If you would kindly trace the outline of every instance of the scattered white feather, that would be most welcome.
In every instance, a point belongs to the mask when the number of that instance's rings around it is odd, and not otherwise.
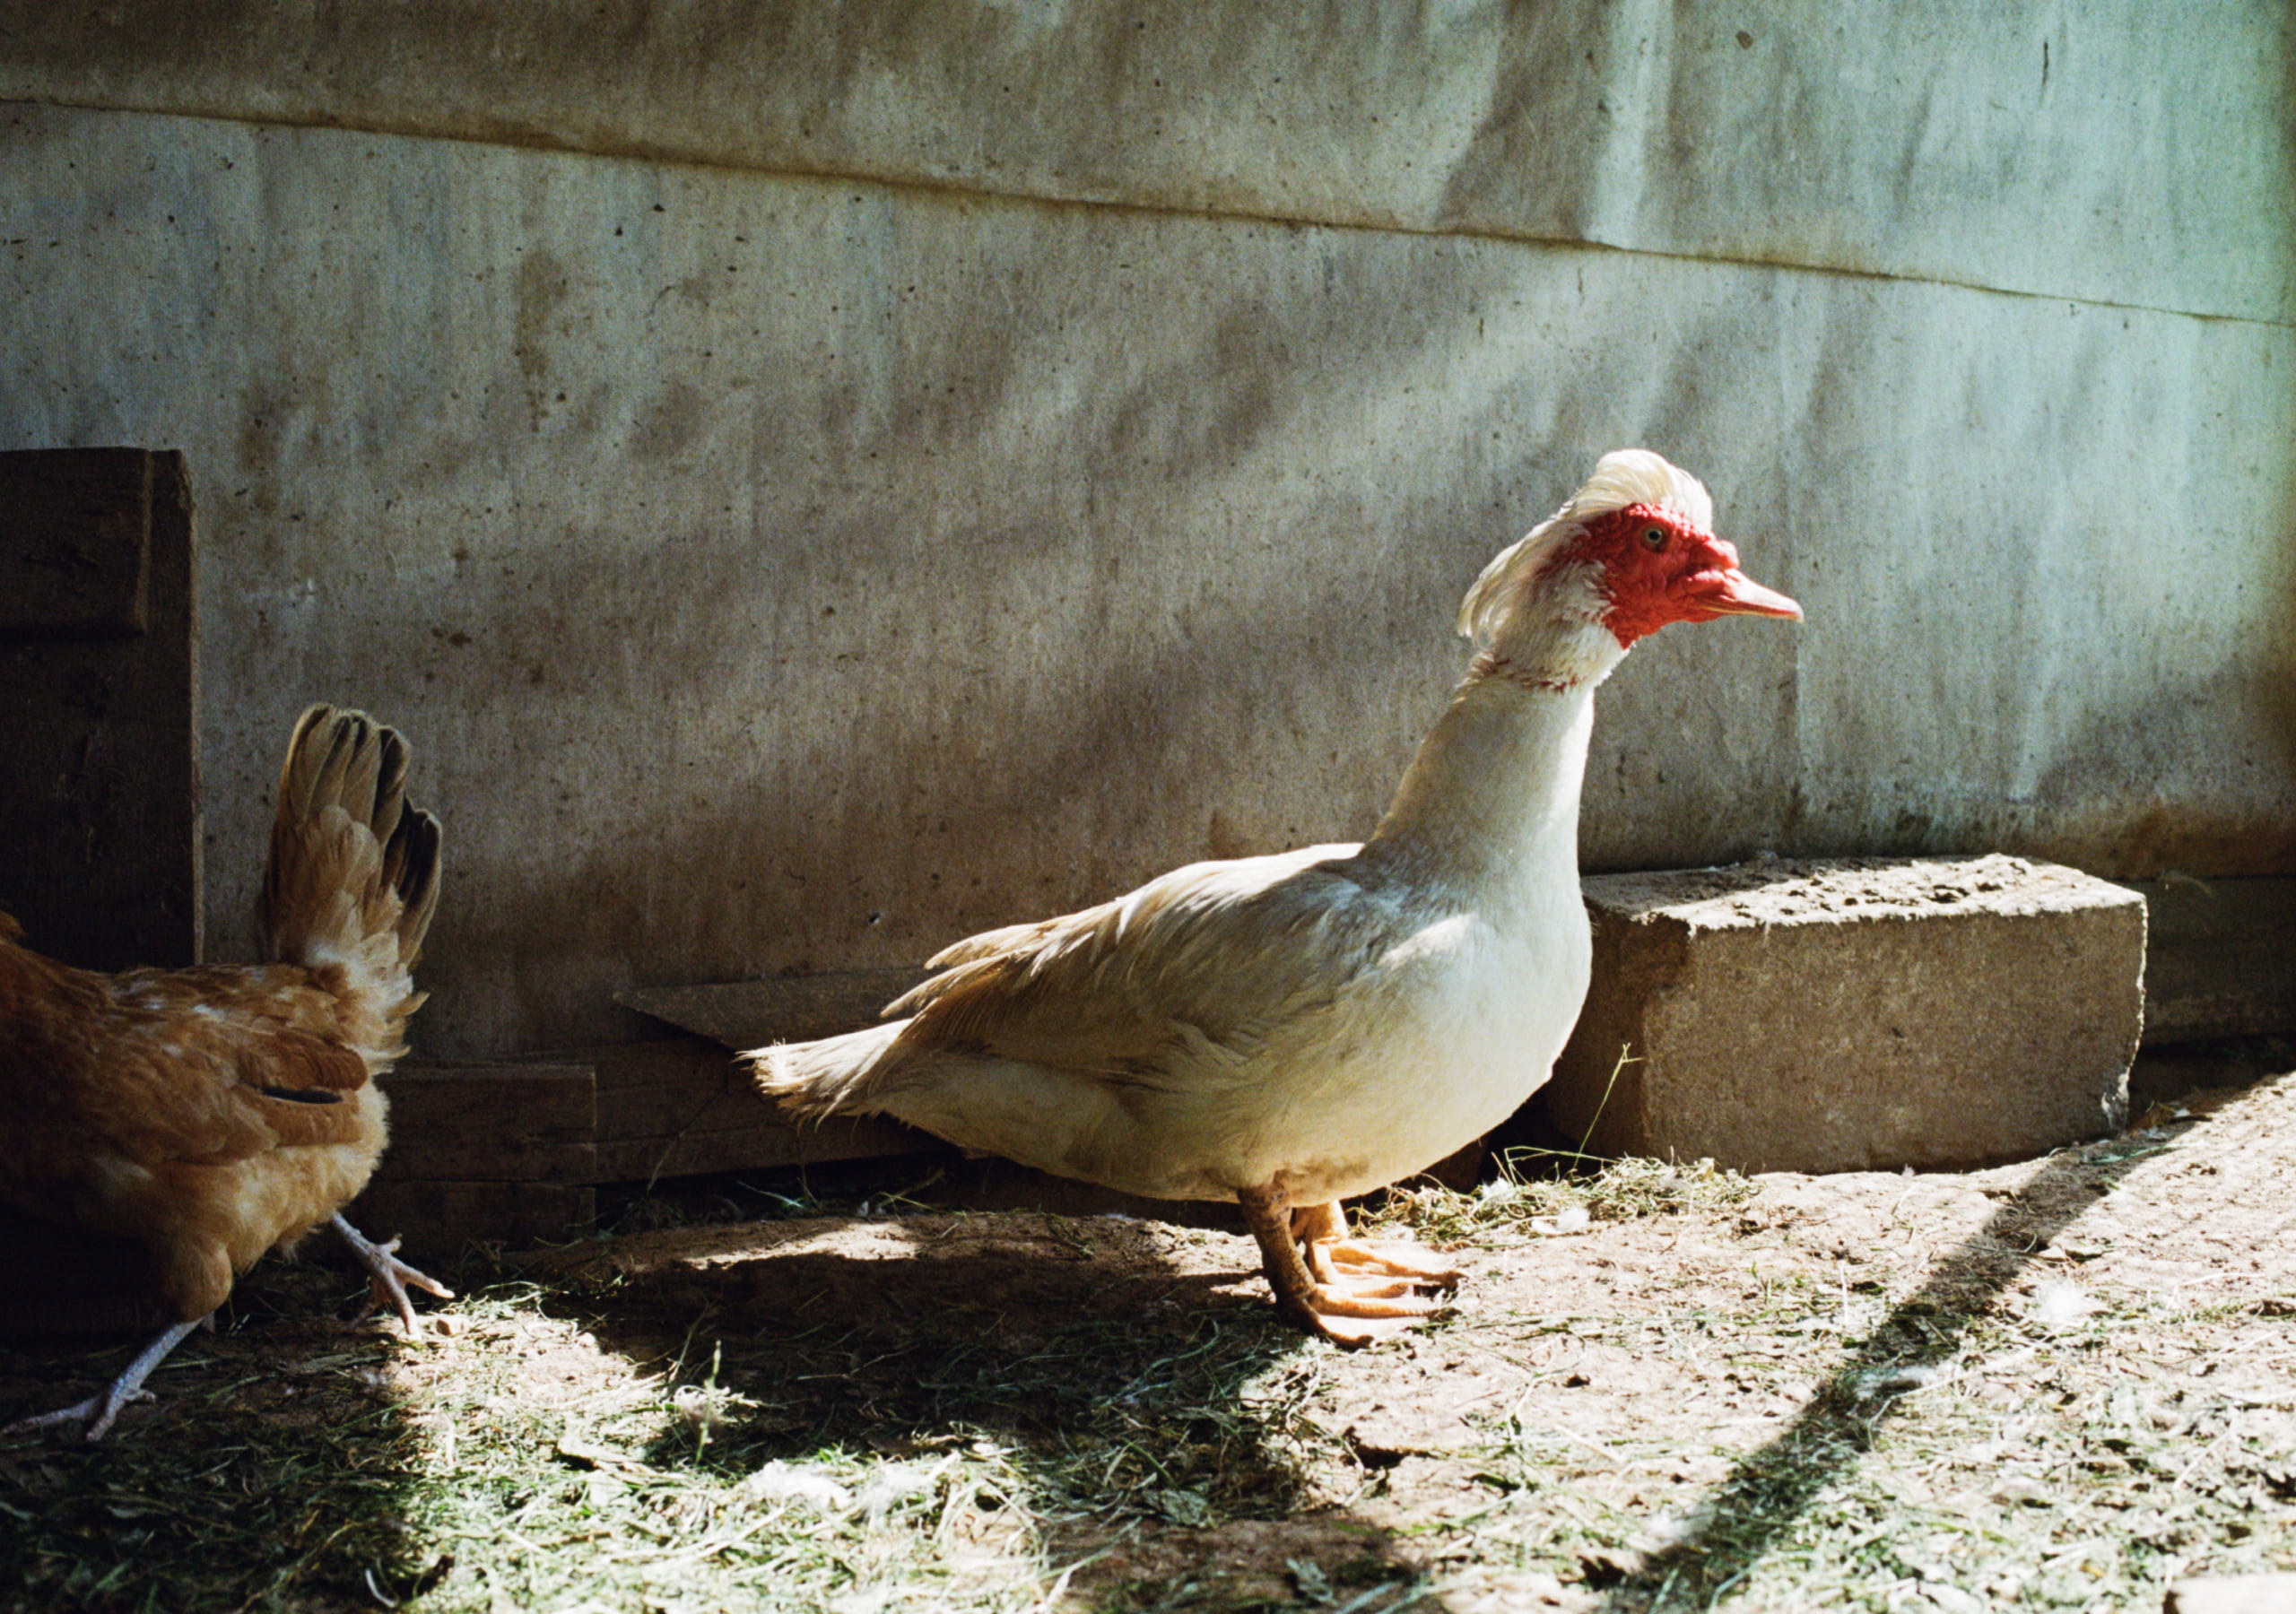
[[[712,1430],[720,1423],[722,1415],[715,1400],[709,1392],[697,1385],[689,1384],[678,1387],[672,1395],[673,1409],[691,1428],[699,1431]]]
[[[853,1493],[817,1466],[773,1460],[746,1478],[742,1488],[750,1500],[756,1503],[799,1503],[822,1512],[845,1512],[854,1505]]]
[[[1532,1231],[1542,1236],[1564,1236],[1586,1232],[1591,1226],[1591,1214],[1584,1205],[1573,1204],[1553,1217],[1533,1217],[1529,1223]]]
[[[774,1460],[746,1477],[742,1485],[745,1495],[754,1504],[796,1504],[824,1514],[861,1513],[873,1526],[902,1502],[935,1491],[946,1463],[888,1463],[873,1471],[857,1493],[818,1465]]]
[[[2086,1295],[2078,1285],[2066,1280],[2050,1280],[2039,1284],[2033,1296],[2028,1314],[2045,1328],[2055,1330],[2076,1325],[2083,1317],[2104,1309],[2102,1306]]]
[[[881,1521],[889,1510],[909,1498],[932,1492],[936,1487],[945,1462],[939,1463],[889,1463],[878,1469],[862,1487],[857,1503],[873,1525]]]
[[[1882,1395],[1912,1392],[1952,1377],[1950,1365],[1934,1362],[1894,1365],[1866,1369],[1851,1375],[1848,1386],[1856,1398],[1866,1401]]]

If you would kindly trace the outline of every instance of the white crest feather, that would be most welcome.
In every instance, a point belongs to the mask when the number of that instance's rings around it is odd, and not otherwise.
[[[1701,531],[1712,531],[1712,499],[1700,481],[1649,449],[1617,449],[1601,456],[1588,480],[1551,516],[1489,562],[1464,599],[1457,629],[1481,649],[1491,646],[1502,620],[1516,605],[1531,579],[1537,576],[1552,550],[1587,520],[1640,503],[1665,508]]]

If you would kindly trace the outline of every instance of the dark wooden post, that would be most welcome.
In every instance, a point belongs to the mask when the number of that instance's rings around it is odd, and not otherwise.
[[[129,448],[29,450],[0,454],[0,907],[15,915],[36,950],[82,967],[109,970],[137,965],[177,966],[200,961],[202,910],[193,509],[182,455]]]

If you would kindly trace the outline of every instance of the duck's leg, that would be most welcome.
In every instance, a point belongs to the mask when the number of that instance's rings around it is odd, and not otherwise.
[[[48,1413],[25,1418],[6,1427],[11,1430],[39,1428],[74,1422],[88,1422],[87,1439],[91,1442],[100,1439],[112,1425],[122,1408],[135,1401],[152,1399],[152,1393],[142,1388],[145,1379],[190,1332],[210,1320],[210,1315],[173,1324],[161,1333],[100,1394]]]
[[[1402,1290],[1419,1285],[1446,1289],[1454,1289],[1465,1275],[1441,1254],[1410,1243],[1361,1242],[1350,1237],[1343,1209],[1336,1201],[1297,1209],[1292,1212],[1293,1235],[1305,1249],[1309,1265],[1318,1278],[1326,1283],[1376,1281],[1382,1279],[1399,1280]]]
[[[1280,1313],[1289,1321],[1344,1345],[1356,1346],[1396,1332],[1413,1319],[1426,1316],[1439,1309],[1440,1302],[1411,1293],[1412,1281],[1392,1277],[1367,1282],[1341,1274],[1335,1280],[1321,1280],[1309,1269],[1294,1230],[1294,1215],[1280,1179],[1263,1187],[1239,1192],[1239,1202],[1263,1256],[1264,1269],[1274,1290]]]

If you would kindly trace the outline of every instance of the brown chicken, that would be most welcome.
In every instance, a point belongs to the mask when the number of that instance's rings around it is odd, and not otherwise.
[[[398,734],[360,713],[319,705],[299,720],[283,766],[258,919],[264,964],[99,974],[62,966],[24,948],[17,923],[0,913],[0,1200],[35,1216],[135,1240],[148,1250],[161,1302],[177,1319],[101,1394],[13,1427],[84,1421],[99,1439],[162,1358],[228,1297],[237,1275],[266,1254],[330,1221],[372,1272],[373,1305],[392,1304],[411,1333],[418,1327],[405,1284],[449,1298],[452,1292],[358,1234],[339,1212],[365,1185],[387,1142],[386,1100],[373,1080],[405,1053],[404,1026],[422,1001],[410,977],[437,902],[439,822],[404,801],[407,751]]]

